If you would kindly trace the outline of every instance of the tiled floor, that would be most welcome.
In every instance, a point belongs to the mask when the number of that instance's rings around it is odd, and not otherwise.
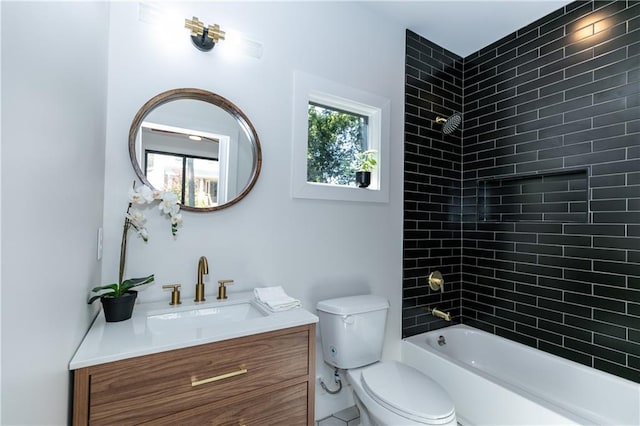
[[[359,410],[354,406],[350,407],[335,413],[321,420],[317,421],[317,426],[360,426]]]
[[[359,426],[360,422],[359,411],[355,406],[353,406],[342,410],[316,422],[316,426]],[[457,426],[463,426],[460,422]]]

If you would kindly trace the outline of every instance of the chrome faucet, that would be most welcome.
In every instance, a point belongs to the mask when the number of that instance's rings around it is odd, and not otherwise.
[[[204,292],[203,275],[207,275],[209,274],[207,257],[201,256],[198,263],[198,274],[196,286],[196,293],[194,301],[197,302],[201,302],[205,301]]]

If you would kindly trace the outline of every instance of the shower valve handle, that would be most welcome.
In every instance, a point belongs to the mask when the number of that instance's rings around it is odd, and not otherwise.
[[[428,280],[429,285],[431,289],[435,291],[440,290],[443,294],[444,290],[444,279],[442,275],[439,271],[434,271],[429,275]]]

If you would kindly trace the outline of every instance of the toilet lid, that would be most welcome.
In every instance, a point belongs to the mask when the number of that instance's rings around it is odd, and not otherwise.
[[[421,422],[435,422],[439,424],[438,420],[446,420],[454,414],[454,405],[447,392],[436,382],[416,369],[395,361],[388,361],[376,364],[363,370],[361,376],[361,381],[364,389],[375,401],[397,414],[409,419]]]

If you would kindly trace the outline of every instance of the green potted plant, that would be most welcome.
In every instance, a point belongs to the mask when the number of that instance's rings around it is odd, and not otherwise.
[[[356,154],[356,182],[360,188],[364,188],[369,187],[371,180],[371,171],[378,165],[375,155],[377,152],[377,150],[371,149]]]
[[[111,322],[123,321],[131,318],[137,294],[133,288],[154,282],[154,275],[138,278],[134,278],[123,280],[124,276],[128,233],[133,228],[144,241],[148,241],[148,233],[145,227],[146,218],[141,210],[133,208],[134,204],[142,205],[149,204],[159,201],[159,209],[171,218],[171,231],[173,236],[177,235],[178,226],[182,221],[182,216],[179,212],[180,208],[177,197],[174,193],[151,190],[148,186],[144,185],[137,188],[133,187],[129,192],[129,203],[125,215],[120,252],[120,258],[118,282],[93,288],[91,292],[96,293],[88,301],[89,305],[97,299],[101,300],[106,321]]]

